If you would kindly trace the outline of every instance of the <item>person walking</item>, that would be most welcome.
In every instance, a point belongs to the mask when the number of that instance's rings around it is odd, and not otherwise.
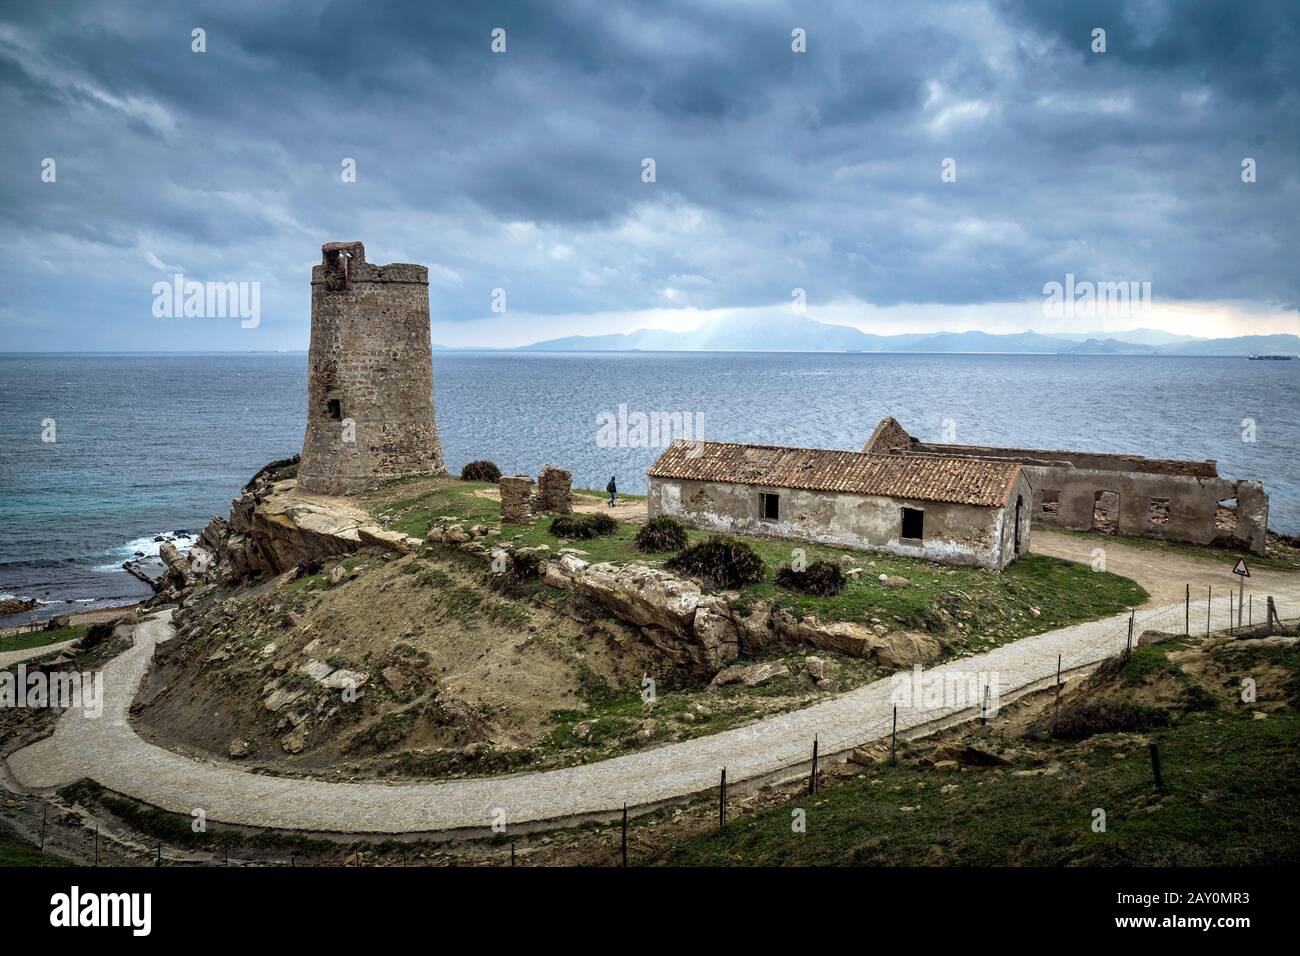
[[[610,497],[608,505],[611,509],[615,506],[617,491],[615,477],[612,476],[605,490],[609,493]]]

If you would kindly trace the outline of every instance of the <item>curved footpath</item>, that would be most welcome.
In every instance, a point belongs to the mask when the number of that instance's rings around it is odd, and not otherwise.
[[[12,666],[30,660],[58,653],[70,647],[75,643],[75,639],[66,641],[19,650],[4,652],[0,652],[0,671]]]
[[[564,825],[630,810],[644,809],[716,788],[724,765],[729,785],[787,778],[806,770],[816,734],[821,758],[832,758],[866,742],[889,738],[895,682],[888,677],[802,710],[768,718],[748,726],[577,767],[489,778],[417,783],[346,783],[284,778],[248,772],[230,763],[193,760],[146,742],[129,725],[127,713],[158,642],[171,638],[170,611],[149,618],[136,628],[134,646],[106,665],[104,715],[94,720],[71,710],[60,717],[53,735],[11,755],[7,762],[19,785],[31,789],[55,788],[89,776],[109,789],[186,816],[201,807],[211,820],[255,827],[346,833],[489,832],[495,820],[517,831]],[[996,674],[1002,702],[1055,678],[1059,653],[1065,672],[1090,666],[1125,647],[1129,615],[1121,615],[1052,631],[926,670],[927,683],[944,675],[965,681],[974,673]],[[898,731],[903,733],[976,715],[975,707],[898,708]],[[1182,630],[1183,604],[1142,611],[1137,628]],[[1289,617],[1300,600],[1300,584],[1275,594]],[[1216,628],[1228,625],[1227,598],[1215,602],[1211,615]],[[1205,628],[1207,608],[1204,601],[1190,615],[1193,631]]]

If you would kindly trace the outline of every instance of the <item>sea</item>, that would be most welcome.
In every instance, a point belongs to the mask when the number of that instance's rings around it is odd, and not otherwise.
[[[1205,357],[862,353],[675,352],[571,353],[455,350],[434,352],[435,400],[446,465],[455,472],[472,459],[491,459],[507,474],[536,474],[547,463],[572,470],[576,487],[603,488],[612,476],[623,492],[644,493],[646,470],[675,431],[707,440],[858,450],[882,416],[892,415],[921,439],[1218,460],[1222,476],[1260,479],[1271,496],[1270,526],[1286,534],[1300,531],[1300,363]],[[185,548],[213,514],[225,515],[241,487],[264,463],[299,451],[305,423],[306,353],[235,354],[0,354],[0,596],[41,600],[37,617],[132,602],[151,591],[121,568],[126,559],[154,560],[164,539]]]

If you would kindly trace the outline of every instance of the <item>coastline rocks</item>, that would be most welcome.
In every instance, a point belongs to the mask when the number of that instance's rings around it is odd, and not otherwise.
[[[0,600],[0,617],[36,610],[39,606],[40,602],[34,599],[24,599],[12,598],[10,599]]]

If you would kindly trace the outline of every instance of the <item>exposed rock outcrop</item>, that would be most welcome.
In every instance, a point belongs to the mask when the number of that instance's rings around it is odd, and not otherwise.
[[[942,653],[942,646],[936,638],[919,632],[898,631],[880,635],[870,628],[853,622],[823,622],[811,615],[800,618],[788,609],[781,609],[774,617],[776,630],[791,640],[855,657],[865,658],[888,670],[903,670],[918,664],[926,665],[937,661]]]

